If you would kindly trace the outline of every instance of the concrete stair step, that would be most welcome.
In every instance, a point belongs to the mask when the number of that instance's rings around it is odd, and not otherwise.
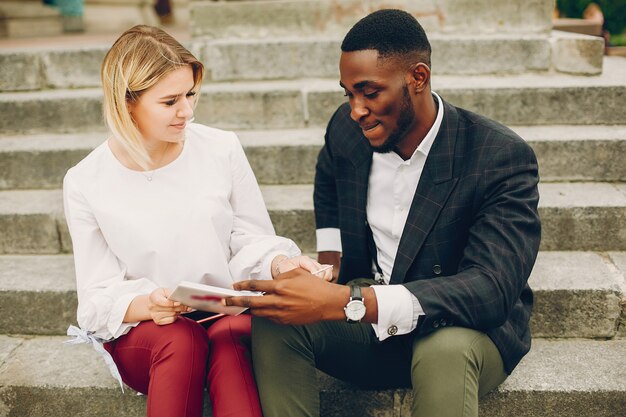
[[[540,196],[539,211],[543,221],[541,250],[574,250],[619,251],[626,250],[626,183],[546,183],[540,185]],[[53,254],[71,251],[71,244],[62,211],[62,196],[60,190],[13,190],[0,192],[0,229],[4,230],[0,237],[0,254]],[[305,253],[314,251],[314,222],[312,196],[313,185],[266,185],[261,187],[266,204],[277,233],[293,239]]]
[[[63,33],[63,22],[59,11],[55,8],[45,5],[40,2],[24,1],[8,1],[4,0],[0,2],[0,38],[14,38],[59,35]]]
[[[538,416],[569,417],[574,416],[621,417],[626,406],[626,341],[597,341],[581,340],[559,341],[535,339],[531,350],[509,378],[498,389],[480,401],[480,414],[489,417],[512,416],[529,417]],[[63,346],[64,337],[14,337],[0,336],[0,410],[7,416],[51,417],[73,415],[136,417],[145,415],[145,396],[138,396],[130,388],[123,394],[96,353],[87,345]],[[356,388],[319,373],[322,417],[359,417],[368,416],[397,417],[409,415],[411,395],[406,389],[371,391]],[[205,416],[210,416],[207,397],[205,397]]]
[[[462,76],[442,75],[433,77],[433,88],[452,103],[495,119],[509,125],[592,124],[621,124],[626,120],[626,107],[621,105],[626,89],[626,57],[605,57],[603,74],[597,76],[585,77],[563,74],[526,74],[502,76]],[[287,81],[240,82],[209,83],[203,86],[203,95],[196,110],[197,121],[218,127],[234,129],[275,129],[325,126],[336,107],[346,100],[336,79],[303,79]],[[73,132],[102,128],[100,89],[80,89],[0,93],[0,131],[6,134],[32,132]]]
[[[438,75],[453,74],[491,74],[520,73],[528,71],[546,71],[552,68],[558,71],[583,74],[599,74],[602,70],[604,44],[601,38],[562,32],[553,32],[551,36],[530,34],[526,35],[503,34],[481,35],[461,35],[435,34],[430,38],[433,49],[433,67]],[[308,38],[292,37],[247,40],[237,39],[208,40],[198,39],[185,43],[205,64],[207,69],[206,81],[231,81],[312,78],[338,78],[338,63],[341,39],[337,37]],[[0,78],[0,91],[27,91],[31,90],[100,87],[100,65],[110,44],[101,44],[54,47],[4,48],[0,53],[0,64],[5,70]]]
[[[410,12],[415,15],[427,32],[468,33],[548,33],[552,27],[551,16],[554,4],[549,0],[494,2],[487,0],[450,0],[434,2],[430,0],[344,0],[340,2],[331,0],[274,0],[264,1],[246,0],[248,1],[226,2],[194,1],[190,3],[191,8],[190,27],[193,36],[203,36],[215,38],[233,37],[250,38],[291,35],[295,33],[312,36],[327,34],[344,35],[360,18],[373,11],[383,8],[399,8]]]
[[[531,144],[538,157],[542,181],[626,181],[626,164],[623,157],[626,153],[626,125],[604,126],[571,126],[558,125],[554,126],[519,126],[513,128]],[[16,135],[0,137],[0,166],[4,167],[0,177],[0,189],[45,189],[61,187],[63,177],[66,171],[106,138],[108,134],[103,131],[92,133]],[[262,184],[304,184],[313,182],[316,159],[323,142],[324,129],[318,128],[303,129],[246,131],[237,131],[257,179]]]
[[[434,34],[430,39],[433,51],[432,66],[437,75],[458,74],[474,75],[484,74],[521,73],[531,71],[546,71],[552,68],[565,72],[591,74],[600,74],[605,46],[601,38],[563,33],[549,37],[542,35],[448,35]],[[211,71],[211,78],[215,81],[314,78],[339,78],[340,38],[314,38],[306,39],[291,37],[285,38],[242,40],[226,39],[206,42],[201,55]]]
[[[531,320],[533,336],[542,337],[575,338],[612,338],[626,335],[626,322],[622,322],[626,312],[626,307],[619,303],[626,303],[626,252],[597,253],[593,252],[540,252],[529,282],[535,293],[536,302]],[[69,255],[2,255],[0,259],[0,334],[27,334],[50,335],[65,334],[68,325],[76,323],[76,296],[73,257]]]

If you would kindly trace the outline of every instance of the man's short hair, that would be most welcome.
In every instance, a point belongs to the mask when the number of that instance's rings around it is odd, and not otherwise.
[[[431,47],[424,29],[412,15],[404,11],[395,9],[382,9],[374,12],[363,18],[352,27],[343,40],[341,47],[342,52],[349,52],[365,50],[377,50],[381,58],[386,58],[394,56],[404,56],[417,55],[421,61],[430,66]]]

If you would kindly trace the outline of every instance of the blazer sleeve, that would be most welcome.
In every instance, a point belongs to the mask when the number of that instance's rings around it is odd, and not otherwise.
[[[337,115],[337,111],[329,122],[325,135],[325,143],[320,152],[317,160],[314,184],[314,197],[313,195],[316,226],[316,229],[329,228],[339,228],[339,220],[337,194],[334,169],[333,154],[330,141],[333,122]]]
[[[537,186],[539,180],[537,160],[532,150],[523,140],[510,142],[496,150],[486,164],[478,186],[481,190],[476,205],[478,209],[469,228],[468,239],[455,275],[419,280],[403,284],[417,297],[425,313],[418,326],[418,332],[427,333],[435,330],[434,321],[443,319],[454,325],[481,330],[499,327],[504,324],[527,286],[527,282],[539,248],[541,229],[537,208],[539,196]]]

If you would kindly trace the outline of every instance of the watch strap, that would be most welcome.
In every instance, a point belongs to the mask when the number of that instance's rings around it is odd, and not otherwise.
[[[355,300],[362,301],[363,299],[362,294],[361,287],[357,285],[351,285],[350,288],[350,301]]]

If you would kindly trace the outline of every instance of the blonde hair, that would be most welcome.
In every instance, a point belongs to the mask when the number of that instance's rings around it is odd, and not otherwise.
[[[115,42],[104,58],[101,70],[101,76],[104,95],[103,106],[104,117],[107,125],[113,134],[117,138],[133,160],[147,171],[151,160],[145,148],[141,134],[129,112],[128,103],[136,101],[143,93],[172,71],[188,65],[192,67],[195,89],[201,86],[204,74],[204,65],[176,40],[160,28],[143,25],[137,25],[123,33]]]

